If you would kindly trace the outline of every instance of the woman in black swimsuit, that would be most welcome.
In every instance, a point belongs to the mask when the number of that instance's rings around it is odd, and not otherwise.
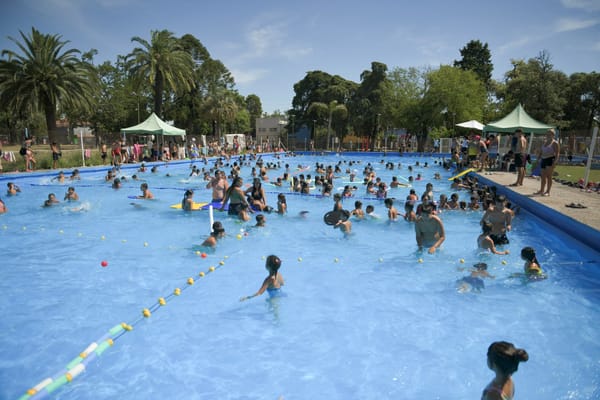
[[[256,211],[257,210],[263,211],[266,207],[266,198],[265,193],[259,178],[254,178],[252,186],[246,190],[245,194],[248,195],[248,201]]]

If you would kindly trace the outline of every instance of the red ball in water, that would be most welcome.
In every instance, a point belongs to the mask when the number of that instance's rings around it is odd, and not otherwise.
[[[102,261],[101,264],[102,267],[106,267],[108,266],[108,262],[106,261]]]
[[[207,256],[207,254],[203,252],[202,254],[201,252],[201,257],[204,258],[208,257]]]

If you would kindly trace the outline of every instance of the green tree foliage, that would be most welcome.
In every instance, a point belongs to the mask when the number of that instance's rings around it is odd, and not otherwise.
[[[263,112],[262,109],[262,104],[260,98],[254,94],[249,94],[245,99],[245,109],[247,110],[250,121],[250,128],[253,134],[256,134],[256,118],[260,118]]]
[[[454,66],[465,70],[469,70],[474,72],[484,84],[488,91],[491,87],[491,80],[493,68],[493,65],[491,61],[491,53],[486,42],[485,45],[478,40],[470,40],[460,51],[462,58],[463,59],[454,61]]]
[[[203,95],[201,94],[200,83],[203,79],[201,71],[203,64],[211,60],[209,52],[201,42],[197,38],[190,34],[185,34],[179,40],[183,50],[190,54],[193,64],[193,78],[194,84],[189,90],[181,91],[172,103],[168,97],[165,107],[166,114],[170,115],[174,120],[177,126],[185,127],[187,133],[206,133],[210,132],[210,124],[206,123],[202,115]]]
[[[185,34],[179,39],[181,47],[183,48],[183,50],[190,54],[191,57],[195,66],[197,66],[203,63],[211,58],[209,52],[203,44],[194,36],[190,34]]]
[[[234,92],[223,89],[220,89],[209,95],[204,103],[205,108],[204,113],[213,123],[214,130],[214,134],[219,137],[226,133],[224,127],[234,122],[236,118],[239,108],[234,95]]]
[[[251,118],[250,114],[248,110],[243,108],[239,108],[236,113],[233,121],[231,124],[230,131],[231,133],[250,134],[252,129],[251,124]]]
[[[136,124],[146,119],[152,108],[152,90],[148,82],[139,80],[136,76],[130,76],[128,73],[126,60],[124,56],[120,56],[114,65],[108,61],[95,67],[99,82],[99,88],[95,93],[95,101],[97,105],[89,120],[98,139],[108,140],[107,135],[119,132],[121,128]]]
[[[322,118],[325,122],[324,114],[316,119],[314,113],[308,111],[312,103],[318,103],[328,104],[335,100],[339,104],[348,105],[349,100],[353,97],[358,85],[339,76],[334,76],[321,71],[309,71],[303,79],[294,85],[294,89],[295,95],[292,101],[292,109],[288,113],[290,119],[294,118],[295,128],[305,125],[313,129],[313,120]],[[347,131],[345,126],[335,129],[339,133]]]
[[[335,99],[328,104],[319,102],[312,103],[309,107],[307,114],[313,117],[313,120],[319,119],[327,121],[326,149],[330,150],[331,127],[332,129],[332,125],[337,133],[336,127],[339,129],[343,129],[347,121],[348,113],[348,108],[343,104],[339,104]],[[342,130],[338,136],[343,137],[344,133]]]
[[[350,122],[356,132],[360,135],[366,135],[373,139],[376,137],[378,128],[381,124],[380,117],[384,110],[384,100],[389,97],[389,92],[391,88],[387,79],[387,66],[379,62],[371,62],[371,70],[364,70],[361,75],[361,82],[357,89],[355,94],[350,103],[349,109],[351,117]]]
[[[594,117],[600,116],[600,73],[594,72],[589,73],[578,73],[572,74],[569,78],[569,88],[567,98],[567,104],[565,108],[565,121],[564,126],[568,129],[591,129]]]
[[[455,123],[462,121],[474,119],[481,120],[483,109],[486,102],[486,91],[483,84],[474,72],[450,66],[442,66],[437,70],[430,71],[427,76],[428,86],[421,104],[422,128],[418,134],[420,139],[420,147],[426,138],[428,129],[437,126],[443,125],[450,129],[454,129]]]
[[[153,88],[154,106],[154,111],[159,117],[163,117],[163,97],[168,90],[178,93],[189,92],[194,85],[193,68],[193,61],[190,52],[185,49],[183,43],[167,30],[151,31],[151,42],[136,36],[130,40],[136,42],[142,46],[136,48],[127,56],[130,62],[132,74],[148,81]]]
[[[76,49],[64,49],[69,41],[63,41],[60,35],[43,34],[33,27],[31,33],[27,35],[20,31],[22,42],[10,37],[20,51],[3,50],[0,62],[0,103],[2,107],[22,117],[39,110],[45,115],[47,129],[50,141],[57,141],[56,132],[57,107],[69,108],[90,109],[92,105],[92,95],[94,88],[94,81],[90,72],[90,64],[77,58],[80,51]]]
[[[529,59],[527,63],[522,60],[512,60],[513,69],[505,74],[506,84],[504,94],[504,111],[509,112],[520,103],[533,118],[543,122],[559,126],[563,116],[568,86],[568,79],[563,72],[555,71],[550,61],[549,53],[542,51],[537,57]]]
[[[388,73],[388,79],[390,87],[387,97],[384,102],[384,119],[387,120],[392,127],[400,127],[408,129],[409,132],[420,132],[423,126],[423,122],[424,118],[421,114],[421,105],[427,86],[427,78],[428,70],[411,67],[407,69],[396,68]]]

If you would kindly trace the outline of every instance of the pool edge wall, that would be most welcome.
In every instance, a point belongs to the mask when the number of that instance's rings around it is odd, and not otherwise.
[[[496,186],[498,194],[502,194],[521,207],[540,219],[566,233],[578,241],[584,244],[594,251],[599,251],[598,246],[600,243],[600,231],[597,230],[555,210],[528,197],[513,191],[488,179],[481,175],[477,175],[479,183],[488,186]]]

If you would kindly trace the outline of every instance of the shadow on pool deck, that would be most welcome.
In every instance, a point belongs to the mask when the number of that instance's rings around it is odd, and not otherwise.
[[[508,186],[516,181],[516,173],[494,171],[490,173],[478,173],[478,177],[483,184],[498,186],[499,193],[504,193],[511,199],[547,222],[556,226],[570,234],[580,241],[584,242],[597,251],[600,250],[600,192],[587,192],[578,188],[565,185],[555,181],[552,187],[550,196],[533,195],[540,189],[540,179],[535,177],[526,177],[522,186]],[[566,207],[571,204],[578,204],[586,208],[578,208]],[[565,222],[571,225],[571,232],[563,226]],[[555,219],[556,213],[560,214],[564,217]],[[528,203],[541,206],[527,207]],[[577,223],[585,225],[584,227]]]

